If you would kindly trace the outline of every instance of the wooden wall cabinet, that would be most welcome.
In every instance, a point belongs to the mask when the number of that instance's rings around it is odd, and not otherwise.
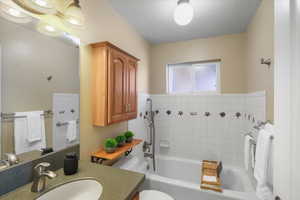
[[[91,44],[93,51],[92,66],[92,74],[93,78],[92,89],[92,95],[93,125],[98,126],[105,126],[116,123],[133,119],[137,117],[137,75],[138,59],[115,46],[108,42],[100,42],[102,43]]]

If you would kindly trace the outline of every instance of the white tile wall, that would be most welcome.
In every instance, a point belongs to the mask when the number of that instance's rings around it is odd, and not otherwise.
[[[79,125],[78,123],[77,130],[77,137],[76,141],[68,142],[66,138],[67,130],[67,124],[66,126],[62,126],[60,127],[56,126],[57,122],[63,122],[61,123],[67,122],[73,120],[79,120],[79,94],[72,94],[54,93],[53,96],[53,137],[53,147],[55,151],[57,151],[76,144],[79,144],[80,136],[80,130]],[[72,110],[76,111],[72,113],[71,110]]]
[[[218,95],[150,95],[153,101],[153,110],[159,111],[155,118],[157,151],[160,155],[177,157],[198,160],[208,159],[211,160],[222,160],[224,164],[242,166],[243,157],[244,135],[254,126],[253,117],[256,123],[258,120],[265,121],[265,92],[260,92],[251,94],[240,94],[234,95],[230,94]],[[129,129],[134,131],[137,137],[145,139],[148,135],[148,128],[143,118],[139,116],[137,119],[129,122]],[[145,114],[146,108],[146,99],[150,96],[145,94],[139,94],[139,113]],[[158,144],[166,141],[170,143],[170,148],[160,147]],[[207,117],[203,114],[208,111],[211,115]],[[226,116],[222,118],[220,112],[225,112]],[[241,113],[240,118],[236,117],[236,113]],[[135,154],[142,156],[138,149]],[[178,115],[179,110],[183,112],[182,116]],[[168,110],[172,111],[170,115],[166,113]],[[190,112],[197,113],[196,115],[191,115]]]
[[[147,109],[147,105],[146,100],[150,97],[148,94],[140,93],[138,96],[138,117],[134,120],[129,121],[128,125],[128,129],[134,132],[136,138],[142,139],[144,140],[148,140],[149,138],[148,139],[149,133],[148,135],[149,130],[147,124],[147,123],[144,119],[144,115]],[[141,162],[144,158],[143,155],[142,145],[138,145],[137,148],[134,148],[132,153],[130,154],[138,157]],[[141,117],[140,115],[141,113]]]

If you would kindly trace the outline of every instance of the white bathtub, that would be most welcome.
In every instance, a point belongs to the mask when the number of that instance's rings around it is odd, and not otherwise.
[[[257,199],[250,181],[245,171],[234,167],[224,166],[222,173],[222,182],[224,190],[223,193],[219,193],[200,189],[201,162],[192,160],[169,157],[163,157],[161,156],[157,158],[157,171],[147,170],[147,162],[141,162],[136,158],[129,158],[118,163],[115,166],[128,170],[140,172],[146,174],[146,180],[141,189],[153,189],[168,193],[177,200],[233,200],[237,199],[246,200],[255,200]]]

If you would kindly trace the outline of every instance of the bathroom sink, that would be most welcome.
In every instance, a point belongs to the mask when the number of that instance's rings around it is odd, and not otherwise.
[[[85,199],[92,200],[98,200],[100,197],[102,193],[103,189],[102,185],[97,181],[93,179],[83,179],[79,180],[75,180],[55,187],[49,191],[46,192],[36,199],[37,200],[56,200],[60,199],[69,200],[81,200]]]

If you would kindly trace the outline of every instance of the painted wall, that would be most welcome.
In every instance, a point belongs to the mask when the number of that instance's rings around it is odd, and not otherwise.
[[[258,10],[251,23],[248,27],[246,37],[246,58],[245,63],[246,71],[246,88],[247,92],[253,92],[258,91],[265,90],[267,95],[267,119],[273,121],[274,103],[274,64],[269,68],[265,65],[260,64],[260,58],[271,58],[273,63],[274,63],[274,22],[274,0],[263,0]]]
[[[124,50],[140,59],[138,70],[138,91],[143,92],[148,92],[149,54],[149,46],[147,42],[110,7],[108,0],[89,0],[88,4],[84,1],[82,1],[82,7],[86,17],[86,30],[78,33],[85,44],[103,41],[109,41]],[[127,122],[121,123],[103,128],[96,127],[92,126],[91,89],[91,48],[87,45],[82,45],[80,49],[81,68],[80,69],[81,94],[80,98],[81,114],[80,118],[81,120],[81,159],[89,160],[90,153],[96,150],[103,145],[104,139],[109,137],[113,137],[126,130],[127,130]]]
[[[151,94],[162,94],[166,93],[166,65],[185,62],[198,61],[217,59],[221,59],[221,93],[241,93],[245,91],[245,82],[244,59],[245,61],[244,54],[245,34],[235,34],[233,35],[227,35],[218,37],[199,39],[181,42],[152,45],[151,52],[150,91]]]

